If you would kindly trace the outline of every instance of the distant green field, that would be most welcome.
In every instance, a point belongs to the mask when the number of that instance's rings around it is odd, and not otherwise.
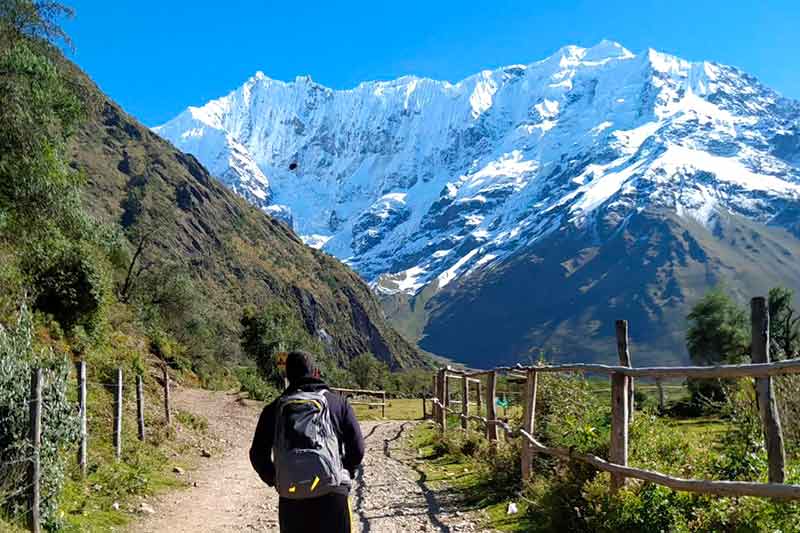
[[[416,420],[422,418],[422,399],[391,399],[387,401],[385,420]],[[378,420],[382,419],[382,410],[380,406],[353,405],[357,417],[363,421]]]

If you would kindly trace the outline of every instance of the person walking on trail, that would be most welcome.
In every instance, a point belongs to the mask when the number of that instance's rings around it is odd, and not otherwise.
[[[350,404],[341,396],[331,391],[321,379],[312,355],[306,352],[296,351],[288,354],[286,362],[286,375],[290,384],[280,397],[265,407],[259,419],[250,452],[252,466],[267,485],[275,487],[279,494],[279,521],[281,533],[349,533],[353,532],[349,494],[356,471],[364,456],[364,441],[360,427]]]

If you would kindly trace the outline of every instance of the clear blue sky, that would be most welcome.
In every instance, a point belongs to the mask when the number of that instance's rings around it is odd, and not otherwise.
[[[407,73],[455,81],[485,68],[539,60],[565,44],[592,45],[604,38],[616,40],[636,53],[650,47],[692,60],[707,59],[741,67],[785,95],[800,99],[800,0],[769,1],[642,0],[634,1],[510,1],[428,0],[376,1],[317,0],[271,1],[65,0],[77,10],[75,19],[64,24],[75,41],[76,52],[71,56],[108,94],[147,125],[158,125],[190,105],[197,105],[231,91],[259,69],[272,78],[289,80],[304,73],[333,88],[349,88],[364,80],[393,78]]]

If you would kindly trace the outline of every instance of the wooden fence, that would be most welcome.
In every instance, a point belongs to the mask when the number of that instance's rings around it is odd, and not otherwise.
[[[87,364],[82,361],[77,364],[79,435],[77,455],[77,463],[81,477],[86,477],[88,464],[87,387],[92,385],[112,391],[114,395],[113,416],[113,443],[116,461],[121,459],[123,447],[122,429],[124,393],[125,385],[122,368],[116,369],[114,382],[96,382],[87,380]],[[41,483],[40,458],[42,441],[43,385],[44,373],[42,369],[36,369],[32,372],[29,404],[30,410],[30,425],[29,436],[32,453],[25,461],[29,462],[27,487],[29,491],[28,524],[30,531],[37,533],[41,531],[40,509],[41,503]],[[138,374],[130,385],[135,386],[137,431],[139,440],[144,441],[146,433],[144,411],[145,400],[144,395],[144,378]],[[164,398],[164,414],[167,427],[171,425],[170,388],[170,379],[166,366],[162,366],[162,383]]]
[[[382,390],[368,390],[356,389],[336,388],[332,387],[329,389],[346,397],[359,396],[368,396],[381,398],[379,402],[356,400],[349,400],[350,405],[365,405],[370,407],[381,407],[382,414],[382,418],[385,418],[386,414],[385,410],[387,405],[386,396],[386,391]]]
[[[485,425],[486,439],[497,442],[499,428],[510,438],[522,438],[521,469],[524,480],[531,476],[533,455],[538,453],[586,463],[611,474],[611,488],[614,492],[624,485],[627,478],[634,478],[659,484],[676,490],[724,496],[754,496],[781,499],[800,500],[800,485],[785,484],[785,457],[781,421],[773,388],[772,376],[800,374],[800,359],[770,362],[769,347],[769,316],[765,298],[754,298],[751,303],[751,364],[734,365],[632,368],[628,340],[628,325],[626,321],[618,321],[616,327],[620,365],[582,364],[501,367],[479,372],[458,371],[448,367],[440,369],[434,379],[434,393],[432,415],[442,431],[447,432],[447,412],[459,416],[463,431],[469,431],[468,421],[473,420]],[[628,465],[629,441],[628,428],[633,415],[633,382],[634,378],[652,378],[659,381],[670,378],[755,378],[757,397],[765,438],[769,466],[768,483],[685,479]],[[538,376],[543,373],[577,373],[603,373],[610,377],[612,418],[609,457],[605,459],[589,454],[578,454],[569,449],[546,446],[535,438],[536,407]],[[496,386],[499,373],[525,380],[523,427],[513,428],[496,416]],[[480,391],[481,380],[485,381],[486,417],[469,414],[469,397],[470,385],[477,382]],[[457,411],[451,407],[449,385],[454,379],[461,382],[461,408]]]

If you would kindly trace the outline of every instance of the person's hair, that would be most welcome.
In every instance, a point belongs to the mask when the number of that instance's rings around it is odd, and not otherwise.
[[[314,355],[308,352],[297,350],[289,353],[286,362],[286,373],[287,379],[291,382],[306,377],[313,377],[317,369]]]

